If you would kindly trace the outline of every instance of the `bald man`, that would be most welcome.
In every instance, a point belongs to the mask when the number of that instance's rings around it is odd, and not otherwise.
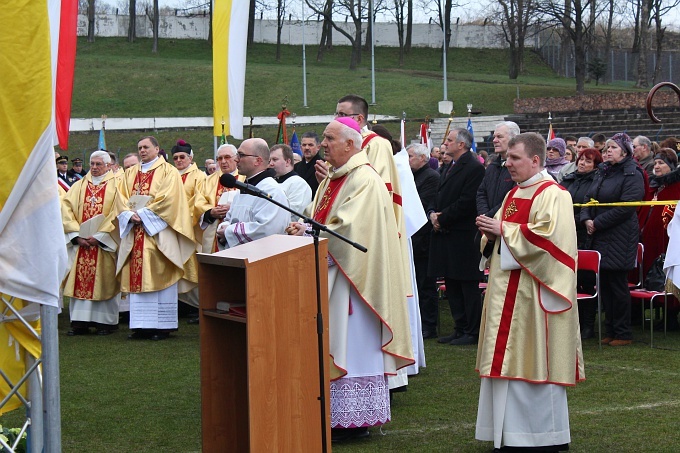
[[[221,249],[229,248],[274,234],[284,234],[290,219],[290,213],[265,199],[245,193],[239,193],[235,197],[223,222],[218,226],[217,237]],[[236,157],[236,163],[239,174],[246,177],[246,182],[269,194],[276,201],[288,206],[288,199],[278,183],[274,179],[275,171],[269,167],[270,157],[269,145],[260,137],[244,140],[239,148]]]

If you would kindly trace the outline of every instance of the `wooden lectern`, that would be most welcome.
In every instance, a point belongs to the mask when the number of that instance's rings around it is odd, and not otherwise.
[[[311,237],[275,235],[214,254],[198,254],[200,295],[200,343],[203,452],[322,452],[320,389],[314,244]],[[324,324],[324,380],[326,399],[325,407],[327,450],[331,452],[328,356],[328,319],[327,240],[321,239],[319,244],[321,301]],[[217,303],[222,302],[245,303],[246,317],[234,316],[216,309]]]

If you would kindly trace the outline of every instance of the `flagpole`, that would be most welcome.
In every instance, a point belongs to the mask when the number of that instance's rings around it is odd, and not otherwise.
[[[302,10],[302,59],[303,81],[303,108],[308,108],[307,101],[307,92],[306,69],[306,57],[305,34],[305,24],[306,20],[305,16],[304,7],[305,2],[303,1],[301,2]]]
[[[374,53],[375,45],[375,26],[373,4],[373,0],[369,0],[369,15],[371,26],[371,75],[372,97],[372,101],[371,105],[376,105],[375,84],[375,51]]]

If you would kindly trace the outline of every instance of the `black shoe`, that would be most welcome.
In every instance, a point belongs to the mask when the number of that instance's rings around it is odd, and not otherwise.
[[[463,335],[463,333],[458,331],[454,331],[454,333],[448,336],[438,338],[438,342],[444,344],[450,344],[451,341],[461,338]]]
[[[151,336],[150,339],[153,341],[159,341],[167,339],[171,336],[170,335],[168,332],[160,332]]]
[[[595,334],[594,333],[594,328],[582,327],[581,330],[581,338],[582,340],[594,338]]]
[[[423,329],[422,334],[423,339],[430,339],[437,338],[437,335],[436,330],[424,330]]]
[[[472,345],[477,344],[477,338],[471,335],[466,334],[462,336],[449,342],[450,345]]]
[[[89,329],[85,327],[80,327],[82,328],[74,328],[70,329],[67,333],[67,336],[78,336],[85,335],[89,334]]]
[[[107,329],[98,329],[96,333],[97,333],[98,336],[104,336],[109,335],[114,332],[111,331],[113,330]]]
[[[331,428],[332,439],[331,437],[332,442],[339,442],[346,441],[352,439],[358,439],[368,437],[370,436],[370,432],[369,432],[367,427],[360,428]]]
[[[190,325],[199,324],[200,320],[200,318],[199,317],[195,317],[190,319],[186,323]]]
[[[143,340],[151,338],[152,334],[151,332],[144,330],[138,330],[127,336],[129,340]]]

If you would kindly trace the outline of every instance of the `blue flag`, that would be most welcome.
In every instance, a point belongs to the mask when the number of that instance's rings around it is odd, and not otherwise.
[[[107,150],[107,148],[105,138],[105,130],[103,126],[100,130],[98,146],[99,151],[100,150]]]
[[[469,119],[468,117],[467,130],[470,134],[472,137],[472,141],[471,150],[476,153],[477,152],[477,148],[476,143],[474,139],[474,134],[472,125],[470,117]]]
[[[301,156],[302,156],[302,153],[301,146],[295,131],[294,131],[290,141],[290,146],[293,152]]]

